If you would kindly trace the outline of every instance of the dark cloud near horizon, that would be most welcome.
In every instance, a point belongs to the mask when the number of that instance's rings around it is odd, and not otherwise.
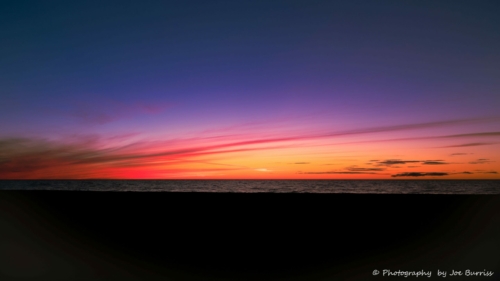
[[[479,173],[482,174],[498,174],[498,172],[496,171],[490,171],[478,169],[474,170],[474,171]]]
[[[348,171],[328,171],[324,172],[299,172],[299,174],[377,174],[379,173],[370,172],[366,172]]]
[[[79,144],[58,144],[42,139],[10,138],[0,139],[0,177],[10,174],[27,174],[40,171],[47,168],[56,167],[67,170],[68,167],[73,165],[79,159],[98,157],[108,152],[108,148],[99,150],[90,148],[95,140],[90,141],[84,138]]]
[[[371,171],[383,171],[386,169],[382,168],[363,168],[353,167],[349,167],[347,168],[346,169],[346,170],[354,172],[358,172]]]
[[[450,156],[456,156],[467,155],[470,153],[454,153],[450,154]]]
[[[422,164],[425,165],[444,165],[451,164],[446,162],[440,161],[422,161]]]
[[[376,163],[380,166],[388,166],[401,164],[414,163],[418,163],[422,161],[416,160],[410,160],[392,159],[387,159],[389,160],[380,161]]]
[[[413,163],[420,163],[423,165],[441,165],[452,164],[447,162],[443,160],[437,159],[439,160],[412,160],[392,159],[376,162],[377,166],[388,166],[394,168],[398,167],[393,165],[399,165]],[[415,166],[410,166],[413,167],[417,167]]]
[[[45,169],[48,163],[40,161],[35,158],[27,157],[25,158],[20,158],[13,160],[9,160],[0,162],[0,176],[2,172],[3,173],[22,173],[33,172]]]
[[[296,162],[294,163],[289,163],[292,164],[310,164],[310,162]]]
[[[14,138],[0,139],[0,178],[12,174],[27,174],[48,168],[58,168],[65,171],[76,167],[82,167],[97,164],[101,165],[106,164],[102,167],[134,167],[155,166],[159,165],[157,160],[168,161],[161,164],[165,165],[170,163],[189,162],[195,162],[216,165],[235,166],[233,165],[215,163],[204,161],[195,161],[189,157],[195,156],[254,150],[261,150],[266,148],[257,148],[223,149],[227,147],[231,147],[254,142],[239,142],[221,145],[190,147],[183,149],[176,149],[145,153],[140,151],[134,151],[129,149],[135,145],[127,145],[110,148],[99,148],[95,146],[95,142],[89,142],[85,140],[79,143],[69,144],[63,144],[42,139]]]
[[[426,173],[418,172],[404,172],[406,173],[402,173],[391,175],[391,177],[413,177],[432,176],[445,176],[449,175],[448,173],[440,172],[430,172]]]
[[[380,174],[376,172],[385,171],[385,169],[383,168],[373,168],[353,167],[347,167],[346,166],[345,171],[331,171],[311,172],[298,172],[301,174]]]
[[[482,159],[476,159],[478,160],[469,162],[469,164],[482,164],[491,163],[495,161],[491,161],[488,159],[480,158]]]

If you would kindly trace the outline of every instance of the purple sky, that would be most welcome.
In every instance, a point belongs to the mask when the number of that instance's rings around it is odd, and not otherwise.
[[[188,178],[200,176],[218,178],[288,178],[345,175],[355,167],[364,169],[368,160],[415,159],[424,166],[385,169],[382,177],[419,173],[423,176],[454,175],[495,178],[499,160],[500,104],[500,22],[498,1],[267,1],[17,1],[3,1],[0,5],[0,85],[0,170],[0,178],[57,177],[143,177]],[[437,159],[454,166],[429,169],[424,161]],[[182,160],[166,157],[173,151],[196,151],[196,155],[177,154]],[[479,159],[488,159],[480,169],[472,165]],[[235,168],[227,173],[218,172],[221,166]],[[299,168],[285,163],[306,163]],[[325,168],[330,164],[339,166],[334,170]],[[220,147],[238,151],[221,152]],[[134,156],[123,162],[125,154]],[[80,166],[91,161],[91,166]],[[60,155],[54,151],[67,151]]]

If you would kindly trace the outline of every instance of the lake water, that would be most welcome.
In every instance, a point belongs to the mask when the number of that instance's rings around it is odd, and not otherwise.
[[[133,192],[201,192],[230,193],[340,193],[363,194],[500,194],[500,180],[2,180],[0,184],[0,190],[55,190]]]

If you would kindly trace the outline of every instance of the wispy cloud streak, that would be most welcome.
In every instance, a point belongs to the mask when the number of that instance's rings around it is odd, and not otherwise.
[[[496,143],[479,142],[476,142],[472,143],[468,143],[455,145],[443,146],[440,148],[445,148],[462,147],[469,147],[480,146],[496,144]]]

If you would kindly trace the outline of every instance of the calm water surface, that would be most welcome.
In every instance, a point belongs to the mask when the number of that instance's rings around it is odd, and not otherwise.
[[[57,190],[135,192],[219,192],[242,193],[349,193],[372,194],[500,194],[500,180],[32,180],[2,180],[0,184],[0,189],[5,190]]]

